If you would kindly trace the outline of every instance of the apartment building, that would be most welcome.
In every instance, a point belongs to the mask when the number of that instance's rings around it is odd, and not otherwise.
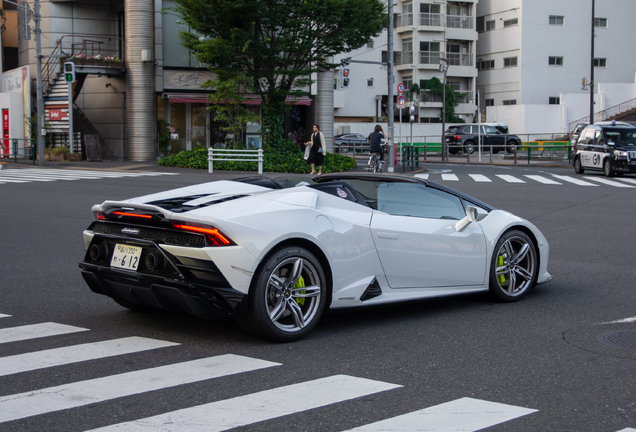
[[[477,6],[477,29],[479,36],[477,47],[478,88],[484,92],[489,121],[505,121],[511,124],[511,129],[521,133],[555,130],[567,131],[567,124],[589,114],[589,88],[582,89],[582,78],[590,79],[591,64],[594,64],[595,99],[594,112],[634,98],[634,75],[636,71],[636,58],[626,53],[625,42],[633,39],[636,33],[632,18],[636,5],[632,0],[596,0],[594,18],[594,57],[591,53],[592,0],[481,0]]]
[[[426,90],[426,82],[432,78],[444,79],[439,65],[445,61],[449,64],[446,74],[447,84],[460,96],[455,115],[472,122],[476,109],[475,95],[477,78],[476,55],[477,32],[476,27],[476,1],[434,1],[400,0],[395,5],[394,59],[396,84],[402,82],[407,90],[416,82],[422,90],[421,94],[415,96],[417,123],[440,123],[442,104],[441,96],[429,95]],[[387,89],[386,66],[351,63],[347,66],[351,75],[349,87],[345,90],[337,78],[334,84],[335,92],[335,122],[370,121],[374,118],[383,119],[387,117]],[[336,57],[336,62],[348,57],[357,61],[387,61],[387,34],[385,32],[364,47]],[[397,109],[394,114],[397,120],[399,113]],[[411,101],[407,95],[406,104]],[[408,115],[403,120],[408,122]],[[397,94],[395,86],[393,93]]]

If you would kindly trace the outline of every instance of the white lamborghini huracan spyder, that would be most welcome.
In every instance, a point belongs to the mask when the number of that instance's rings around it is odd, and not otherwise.
[[[235,317],[243,329],[276,341],[296,341],[315,328],[325,308],[350,308],[490,290],[499,301],[517,301],[534,286],[552,279],[547,270],[549,246],[541,232],[530,222],[441,185],[411,177],[349,173],[327,174],[308,181],[254,177],[205,183],[123,201],[107,201],[92,208],[95,220],[83,233],[87,252],[79,267],[91,291],[111,297],[122,306],[135,310],[158,309],[188,313],[203,317]]]

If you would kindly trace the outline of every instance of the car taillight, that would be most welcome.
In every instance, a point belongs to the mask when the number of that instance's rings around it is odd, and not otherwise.
[[[188,222],[171,221],[173,228],[181,230],[204,234],[211,246],[226,246],[235,245],[235,243],[219,230],[213,226]]]
[[[461,136],[457,136],[459,135],[453,137],[453,139],[457,141],[460,141],[461,140]]]
[[[101,212],[93,212],[95,220],[104,220],[106,219],[105,215]]]
[[[113,211],[111,214],[113,215],[138,218],[148,219],[152,219],[152,215],[136,213],[120,211]]]

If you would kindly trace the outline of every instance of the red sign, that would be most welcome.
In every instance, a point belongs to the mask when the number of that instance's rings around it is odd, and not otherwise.
[[[399,93],[403,93],[405,89],[404,85],[402,84],[404,83],[399,83],[397,87],[397,89]]]
[[[404,96],[400,95],[397,99],[397,104],[399,108],[401,108],[403,107],[405,103],[405,100]]]
[[[61,109],[49,109],[49,121],[57,121],[62,120],[62,118],[64,115]]]
[[[3,142],[2,155],[9,157],[10,153],[10,144],[9,137],[10,139],[9,130],[9,109],[2,109],[2,137],[5,138]]]

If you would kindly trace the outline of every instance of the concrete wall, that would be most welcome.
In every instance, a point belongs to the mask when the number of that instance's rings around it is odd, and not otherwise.
[[[560,105],[553,105],[526,104],[522,105],[502,106],[495,106],[487,107],[487,122],[496,123],[506,123],[511,133],[520,135],[525,134],[535,134],[558,133],[564,132],[562,128],[563,119],[562,108]]]

